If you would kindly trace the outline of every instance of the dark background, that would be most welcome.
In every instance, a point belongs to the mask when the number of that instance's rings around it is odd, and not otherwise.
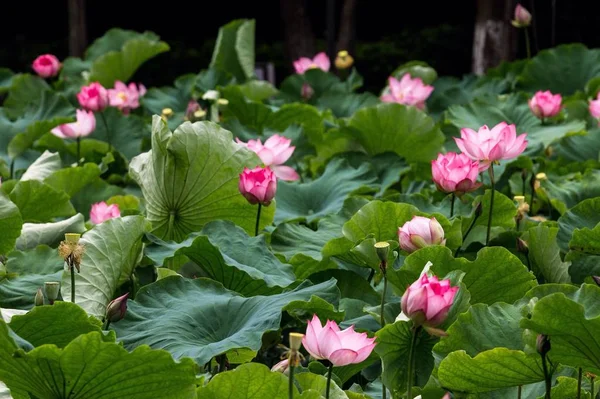
[[[208,66],[219,26],[237,18],[256,18],[256,62],[275,62],[277,82],[292,72],[290,63],[284,58],[284,25],[280,15],[280,0],[250,1],[184,1],[172,0],[152,3],[148,1],[128,0],[87,1],[87,21],[88,39],[90,43],[113,27],[143,31],[152,30],[171,46],[171,51],[151,60],[140,69],[134,78],[149,86],[169,85],[179,75],[199,71]],[[381,87],[390,72],[404,62],[415,59],[427,62],[442,75],[460,76],[470,72],[474,23],[478,1],[466,1],[406,1],[358,0],[356,23],[356,44],[354,54],[357,67],[364,77],[367,88]],[[0,67],[7,67],[15,71],[29,71],[32,60],[41,53],[55,53],[61,60],[68,55],[68,17],[66,0],[49,1],[2,1],[4,23],[0,27]],[[555,3],[556,17],[554,25],[555,44],[581,42],[590,47],[600,47],[600,2],[579,0],[525,0],[521,3],[533,12],[535,24],[532,34],[534,52],[552,46],[552,3]],[[306,0],[307,6],[319,50],[326,50],[326,2],[322,0]],[[524,57],[524,47],[521,34],[518,46],[518,56]],[[342,0],[336,0],[338,19]]]

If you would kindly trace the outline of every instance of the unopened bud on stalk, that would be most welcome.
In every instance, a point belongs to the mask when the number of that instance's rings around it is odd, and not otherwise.
[[[124,318],[127,310],[127,301],[128,293],[127,293],[115,299],[109,303],[106,309],[105,319],[111,322],[115,322],[120,320]]]
[[[38,288],[35,297],[34,302],[35,306],[40,306],[44,305],[44,297],[43,290],[40,288]]]
[[[60,288],[60,283],[58,282],[45,282],[45,288],[46,296],[51,304],[55,303],[54,302],[58,297],[59,292]]]
[[[516,241],[516,246],[518,251],[526,255],[530,252],[529,251],[528,243],[524,240],[520,238],[517,238]]]
[[[389,254],[390,249],[390,245],[388,242],[382,241],[374,244],[375,249],[379,259],[381,263],[385,264],[387,261]]]
[[[543,356],[545,356],[551,349],[551,345],[549,336],[542,334],[538,334],[536,342],[536,349],[539,354]]]

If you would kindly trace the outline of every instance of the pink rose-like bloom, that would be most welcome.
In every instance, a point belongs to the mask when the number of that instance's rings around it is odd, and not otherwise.
[[[459,195],[476,190],[482,184],[477,182],[479,171],[479,162],[471,160],[467,155],[450,152],[446,154],[439,154],[437,159],[432,161],[432,172],[433,180],[439,190],[445,193],[455,193]]]
[[[409,318],[419,325],[425,325],[431,327],[436,327],[444,322],[451,307],[459,287],[450,287],[450,280],[445,280],[439,281],[436,276],[430,277],[425,273],[416,281],[408,287],[402,298],[401,303],[402,312]]]
[[[521,154],[527,146],[526,133],[521,134],[517,137],[515,124],[508,125],[505,121],[494,126],[491,130],[484,124],[477,132],[468,128],[461,129],[461,138],[453,138],[460,150],[472,159],[480,161],[479,168],[480,172],[487,170],[493,162],[501,160],[506,160],[514,158]]]
[[[558,114],[561,110],[562,96],[559,94],[554,95],[549,91],[538,91],[528,102],[530,108],[533,114],[540,119],[554,116]]]
[[[76,121],[74,122],[60,125],[52,129],[51,133],[58,137],[63,139],[70,138],[75,138],[88,136],[90,134],[95,130],[96,124],[96,120],[93,112],[78,109],[76,112]]]
[[[107,107],[109,102],[108,97],[108,92],[99,82],[94,82],[87,86],[83,86],[77,96],[78,101],[82,108],[92,111],[101,111]]]
[[[45,78],[53,77],[57,75],[61,68],[61,64],[57,57],[51,54],[44,54],[39,56],[33,61],[32,68],[40,77]]]
[[[389,77],[389,93],[381,96],[381,101],[386,102],[397,103],[407,105],[412,105],[422,110],[425,106],[425,102],[435,88],[429,85],[424,84],[421,78],[411,78],[410,74],[406,73],[400,81],[393,77]]]
[[[514,12],[514,19],[512,22],[514,26],[519,27],[526,27],[530,25],[532,17],[528,10],[519,4],[517,4],[517,5]]]
[[[124,114],[128,114],[131,110],[140,107],[139,98],[143,96],[146,92],[145,86],[141,84],[139,86],[134,83],[130,83],[127,87],[122,81],[116,81],[114,89],[108,89],[109,105],[120,109]]]
[[[313,59],[306,57],[302,57],[294,62],[294,67],[297,74],[303,74],[307,70],[317,68],[322,70],[328,72],[330,68],[330,61],[328,57],[324,52],[319,52]]]
[[[113,300],[107,305],[106,312],[106,319],[110,320],[111,322],[115,322],[120,320],[124,318],[127,310],[127,303],[128,293],[127,293]]]
[[[595,100],[591,100],[589,104],[589,111],[592,116],[597,119],[599,119],[600,117],[600,93],[598,93],[598,95],[596,99]]]
[[[120,210],[117,204],[108,205],[103,200],[102,202],[96,203],[92,205],[90,215],[90,221],[94,224],[98,224],[102,223],[107,220],[114,218],[120,217]]]
[[[236,138],[237,143],[244,145],[258,155],[265,166],[269,166],[280,180],[294,181],[299,179],[299,175],[292,167],[282,165],[290,158],[296,147],[291,145],[291,139],[275,134],[268,138],[263,145],[260,139],[254,140],[249,140],[247,144]]]
[[[326,359],[336,366],[342,366],[359,363],[365,360],[371,353],[375,346],[375,338],[368,338],[367,333],[358,333],[354,331],[354,325],[342,331],[335,321],[328,320],[324,328],[316,314],[308,324],[305,336],[303,337],[302,344],[311,356],[317,359]]]
[[[259,167],[252,169],[246,167],[240,175],[239,185],[238,187],[240,192],[251,204],[255,204],[259,203],[267,207],[275,196],[277,185],[277,180],[275,175],[272,170],[268,167],[263,168]]]
[[[411,253],[423,247],[435,245],[445,245],[444,231],[442,227],[435,217],[428,218],[420,216],[414,216],[412,220],[408,221],[398,230],[400,247],[405,251]]]

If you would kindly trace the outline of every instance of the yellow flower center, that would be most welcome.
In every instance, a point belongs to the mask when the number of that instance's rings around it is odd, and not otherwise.
[[[117,94],[117,98],[118,96],[122,101],[126,101],[127,100],[127,96],[126,93],[122,92],[120,92]]]

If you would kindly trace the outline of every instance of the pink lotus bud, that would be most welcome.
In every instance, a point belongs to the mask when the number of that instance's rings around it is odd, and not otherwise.
[[[533,114],[540,119],[545,118],[552,117],[556,115],[560,112],[561,108],[562,96],[559,94],[554,95],[549,91],[541,92],[543,91],[538,91],[529,101],[529,106]]]
[[[140,83],[139,87],[134,83],[130,83],[127,87],[122,81],[116,81],[114,89],[108,89],[109,105],[115,107],[122,111],[124,114],[128,114],[131,110],[140,107],[139,98],[143,96],[146,92],[146,87]]]
[[[317,68],[322,70],[328,72],[330,68],[330,61],[328,57],[324,52],[319,52],[313,59],[305,57],[302,57],[294,62],[294,67],[297,74],[303,74],[307,70]]]
[[[308,100],[314,95],[314,91],[310,85],[306,82],[304,82],[301,89],[301,95],[303,99],[307,101]]]
[[[284,374],[287,375],[289,374],[289,358],[288,360],[287,358],[283,360],[274,365],[271,369],[271,371],[275,372],[279,372]]]
[[[105,319],[111,322],[116,322],[124,318],[127,310],[127,301],[128,293],[127,293],[111,301],[107,306],[105,315]]]
[[[600,119],[600,92],[599,92],[597,97],[595,100],[591,100],[589,104],[589,111],[592,116],[597,119]]]
[[[460,150],[470,158],[480,162],[479,167],[480,172],[487,170],[493,162],[501,160],[506,160],[514,158],[521,154],[527,146],[526,133],[521,134],[517,137],[515,124],[508,125],[505,121],[494,126],[491,130],[484,124],[477,132],[468,128],[461,129],[461,138],[453,138]]]
[[[517,4],[514,14],[514,19],[512,22],[513,26],[521,28],[522,27],[527,27],[530,25],[532,17],[528,10],[519,4]]]
[[[275,175],[269,167],[257,167],[253,169],[244,168],[244,171],[240,174],[239,187],[240,193],[252,204],[260,203],[268,207],[275,195],[277,186],[277,180]]]
[[[389,93],[382,96],[380,101],[387,102],[392,102],[414,106],[420,109],[424,109],[426,99],[428,98],[434,89],[434,87],[429,85],[424,84],[421,78],[412,78],[407,72],[400,81],[393,77],[389,77]]]
[[[82,108],[92,111],[101,111],[108,106],[108,93],[106,89],[98,82],[94,82],[87,86],[83,86],[77,96],[78,101]]]
[[[52,129],[51,133],[62,139],[84,137],[90,135],[95,130],[96,124],[96,120],[93,112],[81,110],[77,109],[76,112],[76,116],[77,120],[74,122],[60,125]]]
[[[270,167],[276,175],[278,179],[289,181],[299,180],[299,176],[293,168],[283,165],[291,156],[295,149],[291,144],[291,139],[275,134],[267,139],[263,145],[260,139],[250,140],[245,143],[236,138],[236,141],[256,153],[260,158],[264,165]]]
[[[482,183],[477,183],[477,179],[479,174],[479,162],[471,160],[467,155],[450,152],[446,154],[439,154],[437,159],[432,161],[432,172],[433,180],[439,190],[445,193],[455,193],[458,195],[473,191],[480,187]]]
[[[407,222],[398,230],[400,247],[405,251],[410,253],[427,246],[436,245],[445,245],[444,230],[435,217],[429,218],[418,216],[414,216],[412,220]]]
[[[44,54],[37,57],[33,62],[32,67],[39,76],[43,78],[47,78],[56,76],[60,70],[62,66],[60,62],[57,57],[51,54]]]
[[[108,205],[103,201],[92,205],[90,213],[90,221],[94,224],[100,224],[109,219],[116,218],[121,216],[119,208],[117,204]]]
[[[342,366],[360,363],[366,359],[371,353],[375,346],[375,338],[368,338],[367,333],[355,333],[353,325],[346,329],[341,331],[336,322],[328,320],[324,328],[316,314],[308,322],[306,333],[302,341],[302,344],[311,356],[316,359],[326,359],[336,366]]]
[[[425,273],[407,289],[402,298],[401,303],[402,312],[416,324],[431,327],[436,327],[444,322],[451,307],[459,287],[450,287],[450,280],[446,280],[438,281],[436,276],[430,277]]]

